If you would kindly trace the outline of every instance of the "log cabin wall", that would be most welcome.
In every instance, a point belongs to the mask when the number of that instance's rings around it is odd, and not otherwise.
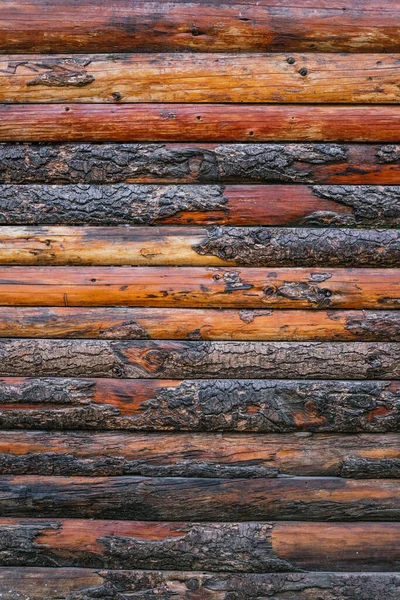
[[[216,0],[141,1],[125,0],[3,0],[0,5],[0,552],[0,600],[180,600],[399,600],[400,592],[400,4],[399,0],[246,0],[221,3]]]

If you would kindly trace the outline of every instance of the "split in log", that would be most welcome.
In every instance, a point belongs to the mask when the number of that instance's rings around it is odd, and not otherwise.
[[[122,182],[163,183],[175,182],[186,183],[258,183],[269,182],[273,183],[372,184],[400,184],[400,148],[395,145],[372,145],[323,143],[319,144],[282,143],[258,144],[114,144],[44,144],[2,143],[0,147],[0,181],[7,183],[97,183],[101,184]],[[314,187],[313,194],[345,204],[349,194],[348,188],[332,186],[326,196],[326,188]],[[366,188],[351,188],[349,202],[353,205],[359,205],[359,192]],[[390,196],[387,201],[389,207],[393,205],[394,215],[398,214],[397,201]],[[170,212],[171,201],[168,197],[162,204]],[[100,205],[99,216],[105,214],[103,204],[108,204],[107,200]],[[120,200],[118,196],[112,207],[113,213]],[[157,125],[157,135],[160,136],[160,125]],[[18,207],[10,206],[9,210],[13,211]],[[12,140],[16,131],[12,128]],[[38,214],[43,210],[40,203]],[[43,130],[44,124],[41,120],[40,125]],[[161,129],[165,132],[165,122]],[[145,205],[141,213],[148,209]]]
[[[280,0],[269,0],[221,3],[215,0],[189,0],[164,3],[156,1],[149,2],[124,0],[108,5],[100,0],[51,0],[9,0],[0,9],[0,40],[1,52],[58,52],[195,51],[210,52],[214,51],[245,52],[251,51],[380,52],[400,52],[400,34],[396,24],[400,17],[400,5],[398,0],[384,2],[374,0],[343,0],[337,5],[328,0],[298,0],[294,3]]]
[[[400,106],[336,105],[318,105],[196,104],[126,104],[117,106],[106,104],[38,104],[0,104],[0,142],[58,142],[62,141],[77,142],[175,142],[245,142],[291,141],[319,142],[374,142],[397,143],[400,135]],[[203,167],[192,153],[192,169],[197,173]],[[392,179],[383,183],[399,183],[399,179]],[[114,156],[111,165],[118,161],[118,156]],[[112,148],[108,147],[108,152],[112,155]],[[371,183],[363,179],[359,183]]]
[[[136,227],[124,226],[117,227],[0,227],[0,265],[24,265],[41,266],[45,265],[166,266],[197,266],[302,267],[310,266],[369,267],[400,267],[400,230],[384,230],[280,228],[257,227],[251,228],[226,227],[200,228],[165,227],[161,228]]]
[[[245,523],[141,522],[56,519],[19,519],[1,518],[0,523],[0,564],[4,566],[45,567],[64,566],[109,569],[178,569],[186,571],[204,570],[230,572],[230,580],[234,581],[236,576],[232,572],[257,572],[269,577],[266,573],[298,572],[304,569],[314,571],[398,571],[400,523],[333,523],[313,522]],[[314,600],[315,596],[306,596],[306,600]],[[308,577],[303,573],[299,573],[299,577]],[[246,593],[242,600],[249,600]],[[359,599],[360,586],[356,591]],[[292,600],[299,600],[296,594]],[[359,584],[361,575],[357,573]]]
[[[382,269],[278,268],[271,270],[259,268],[175,267],[4,267],[0,268],[0,306],[66,306],[139,306],[170,308],[230,308],[249,309],[272,308],[325,309],[344,308],[389,310],[399,308],[400,290],[400,269]]]
[[[0,337],[13,338],[136,339],[153,339],[270,341],[400,341],[400,311],[328,310],[311,311],[307,310],[230,310],[218,309],[106,307],[102,308],[14,307],[0,307]]]
[[[340,600],[366,597],[370,600],[398,600],[400,592],[400,575],[396,573],[343,573],[325,572],[299,573],[217,573],[138,570],[124,571],[111,571],[74,568],[10,568],[2,567],[0,571],[0,590],[2,600],[28,599],[33,600],[89,600],[127,598],[131,595],[138,596],[160,598],[164,600],[190,600],[194,595],[209,600],[260,600],[260,598],[294,600]]]
[[[64,433],[0,431],[0,473],[13,475],[110,476],[128,475],[182,477],[243,478],[276,477],[280,475],[341,477],[357,479],[384,478],[400,478],[400,434],[350,436],[335,434],[310,434],[304,433],[287,435],[233,434],[229,435],[201,434],[153,434],[68,432]]]
[[[266,433],[279,433],[312,431],[316,432],[369,433],[399,432],[400,426],[400,383],[396,381],[344,381],[244,380],[196,380],[178,381],[149,379],[145,380],[39,378],[5,378],[0,381],[0,428],[55,429],[88,429],[147,431],[232,431]]]
[[[0,186],[0,225],[147,225],[164,224],[187,225],[285,226],[310,227],[361,227],[400,228],[400,186],[340,185],[336,186],[274,185],[202,185],[175,185],[165,186],[124,184],[106,185],[19,185],[5,184]]]
[[[0,344],[0,376],[23,377],[95,377],[176,379],[191,378],[262,378],[337,379],[341,377],[347,379],[378,379],[387,380],[400,378],[400,343],[370,342],[252,342],[146,341],[1,339]]]
[[[254,54],[144,54],[46,55],[16,55],[0,56],[0,103],[128,103],[279,103],[400,104],[399,79],[396,75],[400,54],[293,54],[289,57],[285,54],[258,53]],[[175,114],[172,106],[165,118],[173,119]]]

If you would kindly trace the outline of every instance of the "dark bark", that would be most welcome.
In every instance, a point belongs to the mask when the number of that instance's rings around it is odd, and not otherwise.
[[[43,379],[3,379],[0,383],[0,424],[1,428],[54,429],[108,429],[145,430],[236,431],[266,433],[280,433],[302,431],[354,433],[358,432],[381,433],[398,431],[400,427],[400,389],[397,382],[370,381],[334,381],[252,380],[175,381],[99,379]]]
[[[133,594],[142,600],[191,600],[193,597],[210,600],[298,600],[398,600],[400,592],[400,575],[393,573],[325,573],[235,574],[191,572],[131,571],[102,571],[74,568],[67,569],[57,568],[0,568],[0,591],[3,600],[13,600],[28,597],[32,600],[119,600],[129,597]]]
[[[132,182],[178,182],[195,183],[220,182],[331,183],[383,183],[400,184],[399,156],[391,146],[349,144],[299,144],[227,144],[223,145],[185,144],[58,144],[39,144],[1,143],[0,148],[0,181],[7,183],[105,183]]]

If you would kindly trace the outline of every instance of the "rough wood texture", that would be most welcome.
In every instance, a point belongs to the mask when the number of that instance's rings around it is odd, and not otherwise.
[[[317,144],[284,143],[256,144],[131,144],[42,144],[4,143],[0,145],[0,181],[7,183],[97,183],[101,184],[122,182],[163,183],[175,182],[186,183],[260,183],[375,184],[400,184],[400,147],[393,145],[373,145],[325,143]],[[354,205],[360,202],[356,189],[331,186],[327,198],[346,203],[345,197]],[[326,198],[325,188],[312,188],[318,197]],[[387,201],[395,206],[391,197]],[[170,207],[170,199],[165,203]]]
[[[266,225],[321,227],[365,227],[400,228],[400,186],[342,185],[338,186],[274,185],[195,185],[171,185],[167,186],[123,184],[105,185],[24,185],[2,184],[0,188],[0,225],[118,225],[122,224],[139,225],[171,224],[186,225],[210,225],[214,224],[243,226]],[[4,161],[0,168],[6,168],[7,159],[3,156]],[[10,169],[7,176],[12,179],[13,175]],[[17,161],[16,169],[22,165]]]
[[[348,379],[400,379],[400,343],[370,342],[253,342],[147,341],[79,340],[29,340],[1,339],[0,344],[0,376],[100,377],[176,379],[191,378],[262,378],[266,377],[310,379],[315,378],[337,379],[341,377]]]
[[[196,309],[108,307],[101,308],[15,307],[0,307],[0,337],[33,338],[166,339],[200,340],[308,341],[400,341],[400,311],[330,310],[326,311],[290,310],[270,310],[266,309],[250,310]]]
[[[285,54],[144,54],[56,55],[16,55],[0,56],[0,103],[57,103],[61,102],[130,103],[335,103],[400,104],[399,78],[396,74],[400,54],[293,54],[289,57]]]
[[[0,142],[58,142],[62,141],[77,142],[173,142],[177,140],[184,142],[266,142],[270,141],[351,142],[374,142],[397,143],[400,135],[400,106],[336,105],[316,105],[311,108],[307,105],[207,104],[128,104],[114,106],[105,104],[38,104],[0,104]],[[114,155],[113,162],[119,160]]]
[[[153,434],[68,432],[64,433],[0,431],[0,473],[16,475],[82,475],[107,476],[130,475],[180,477],[249,478],[276,477],[280,475],[307,476],[348,477],[361,479],[378,478],[400,478],[400,434],[375,435],[303,434],[294,435],[206,434]]]
[[[400,427],[400,383],[396,381],[357,381],[211,380],[174,381],[149,379],[143,380],[39,378],[5,378],[0,381],[0,424],[1,428],[56,429],[102,429],[151,430],[236,431],[266,433],[277,433],[311,431],[318,432],[375,433],[398,432]]]
[[[400,288],[400,269],[385,269],[383,278],[381,269],[279,268],[273,270],[252,268],[180,267],[4,267],[0,268],[0,305],[5,306],[119,306],[176,307],[183,308],[198,307],[251,309],[267,308],[332,309],[336,308],[389,309],[399,308]]]
[[[257,600],[263,599],[288,600],[359,600],[363,598],[370,600],[398,600],[400,592],[400,575],[393,573],[298,573],[274,573],[264,574],[184,572],[168,571],[99,571],[90,569],[68,568],[10,568],[2,567],[0,571],[0,592],[3,600],[27,599],[32,600],[97,600],[101,597],[105,600],[118,600],[133,594],[146,599],[162,598],[162,600],[190,600],[194,597],[205,598],[209,600]]]
[[[398,544],[400,525],[396,523],[314,523],[310,522],[250,523],[165,523],[40,519],[31,520],[2,518],[0,522],[0,564],[4,566],[71,566],[122,569],[171,569],[220,571],[231,572],[295,572],[304,569],[315,571],[399,571]]]
[[[400,265],[400,230],[277,228],[256,227],[252,228],[226,227],[201,228],[197,227],[165,227],[161,228],[133,227],[125,225],[118,227],[0,227],[0,265],[63,265],[202,266],[216,266],[283,267],[288,266],[303,267],[307,266],[372,267],[395,267]]]
[[[71,0],[9,0],[0,6],[0,40],[1,52],[72,52],[177,51],[184,50],[208,52],[213,51],[265,51],[368,52],[400,52],[400,37],[396,22],[400,17],[400,3],[396,0],[356,0],[342,0],[340,5],[327,0],[304,0],[293,2],[270,0],[220,3],[215,0],[199,0],[167,2],[154,1],[150,2],[122,0],[106,4],[99,0],[82,0],[78,3]]]
[[[22,476],[2,475],[0,479],[0,512],[3,517],[32,517],[59,518],[63,517],[113,519],[116,515],[123,520],[166,521],[170,520],[193,521],[260,521],[264,520],[339,521],[400,521],[400,481],[395,479],[376,479],[360,480],[330,477],[296,477],[243,479],[121,476],[117,477],[75,477],[28,475]]]

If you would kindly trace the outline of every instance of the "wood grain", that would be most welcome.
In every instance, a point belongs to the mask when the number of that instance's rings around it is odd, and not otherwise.
[[[311,432],[374,433],[398,432],[400,425],[400,385],[398,381],[260,380],[229,379],[179,381],[148,379],[89,379],[7,377],[0,379],[0,427],[10,429],[41,429],[56,430],[87,429],[147,431],[229,431],[267,433]]]
[[[122,105],[96,104],[70,104],[49,105],[39,104],[0,104],[0,142],[58,142],[62,141],[77,142],[173,142],[178,140],[182,142],[256,142],[281,141],[368,142],[397,143],[400,135],[400,106],[336,105],[314,105],[311,110],[308,105],[206,104],[126,104]]]
[[[400,478],[400,434],[371,435],[309,434],[271,434],[267,435],[253,434],[153,434],[69,432],[63,433],[7,431],[0,431],[0,473],[13,475],[110,476],[128,475],[182,477],[243,478],[276,477],[281,475],[339,477],[363,479],[378,478]]]
[[[364,594],[371,600],[397,600],[400,589],[400,575],[396,573],[338,573],[330,572],[292,573],[217,573],[137,570],[117,571],[72,568],[2,567],[0,571],[0,590],[3,600],[15,600],[15,596],[35,600],[95,600],[104,595],[115,594],[127,595],[131,593],[153,594],[167,600],[173,600],[177,597],[188,600],[196,593],[210,600],[228,600],[233,593],[241,600],[259,600],[261,594],[268,598],[279,600],[285,595],[285,600],[343,600],[345,594],[349,598]]]
[[[100,185],[94,184],[58,185],[38,184],[24,185],[2,184],[0,188],[0,225],[122,225],[154,225],[158,224],[189,225],[283,226],[314,227],[361,227],[400,228],[400,186],[336,185],[226,185],[175,185],[163,186],[139,184],[126,184]],[[4,168],[7,160],[3,154],[4,161],[0,168]]]
[[[273,270],[252,268],[180,267],[4,267],[0,269],[0,306],[108,306],[112,305],[175,308],[193,308],[197,307],[254,309],[265,308],[331,309],[338,308],[375,309],[395,309],[399,307],[400,289],[400,269],[385,269],[383,278],[381,269],[279,268]]]
[[[270,340],[317,341],[327,340],[338,341],[400,341],[400,311],[328,310],[311,311],[290,309],[227,310],[219,309],[105,307],[101,308],[17,307],[0,307],[0,337],[34,338],[165,339],[208,340],[239,340],[266,341]]]
[[[0,55],[0,103],[63,103],[67,102],[128,103],[272,103],[400,104],[398,66],[400,54],[293,54],[289,57],[285,54],[258,53],[246,54],[148,54],[43,55]]]

